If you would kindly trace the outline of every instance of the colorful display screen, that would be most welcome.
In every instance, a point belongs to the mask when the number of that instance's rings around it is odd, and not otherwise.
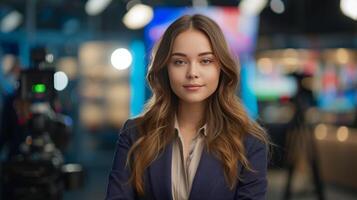
[[[178,7],[159,7],[154,9],[154,17],[152,21],[146,27],[145,31],[146,41],[150,50],[154,43],[158,40],[169,25],[171,23],[178,18],[183,15],[187,14],[191,15],[197,13],[205,15],[211,18],[217,22],[224,33],[228,43],[233,52],[239,54],[253,51],[255,47],[258,18],[253,16],[241,16],[238,7],[214,7],[200,8]]]
[[[339,65],[341,66],[327,65],[320,68],[316,75],[317,83],[319,87],[318,95],[318,105],[321,109],[326,111],[338,113],[343,112],[352,112],[356,109],[357,105],[357,66],[353,64],[349,64],[347,65]]]

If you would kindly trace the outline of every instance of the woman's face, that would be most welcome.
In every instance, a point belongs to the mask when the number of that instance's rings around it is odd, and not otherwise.
[[[197,30],[190,29],[179,34],[174,41],[172,53],[169,60],[168,67],[168,73],[171,87],[173,91],[178,97],[182,101],[189,103],[197,103],[202,102],[215,92],[217,88],[219,80],[220,72],[219,62],[213,53],[212,47],[208,38],[205,34]]]

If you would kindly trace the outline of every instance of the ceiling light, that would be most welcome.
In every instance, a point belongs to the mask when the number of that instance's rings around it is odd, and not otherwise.
[[[355,20],[357,20],[357,1],[355,0],[341,0],[340,3],[340,8],[343,13],[347,16]]]
[[[270,7],[272,10],[274,12],[278,14],[280,14],[284,12],[285,10],[285,6],[283,2],[281,1],[283,0],[271,0],[270,3]]]
[[[137,4],[130,8],[130,10],[124,15],[123,19],[123,23],[130,29],[138,29],[142,28],[146,25],[152,20],[153,16],[153,10],[150,6],[142,4]]]
[[[0,26],[1,31],[4,32],[10,32],[17,28],[21,23],[23,18],[21,14],[17,11],[12,11],[2,19]]]
[[[94,16],[99,14],[104,11],[105,8],[110,4],[111,0],[88,0],[85,5],[85,10],[88,15]]]
[[[241,0],[239,4],[239,8],[244,14],[251,15],[255,15],[255,16],[259,15],[262,10],[263,10],[267,3],[267,0]]]

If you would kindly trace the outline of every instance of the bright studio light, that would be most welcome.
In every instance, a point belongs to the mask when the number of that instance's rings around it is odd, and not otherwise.
[[[139,29],[143,27],[149,23],[152,20],[153,16],[153,10],[150,6],[142,4],[136,4],[124,15],[123,19],[123,23],[130,29]]]
[[[114,51],[111,56],[111,62],[114,68],[119,69],[117,70],[122,70],[126,69],[131,65],[132,61],[132,56],[130,52],[127,49],[123,48],[119,48]]]
[[[67,87],[68,83],[68,78],[67,76],[64,72],[60,71],[59,71],[54,74],[54,87],[57,91],[61,91],[65,89]]]
[[[85,10],[88,15],[94,16],[99,14],[104,11],[105,8],[110,4],[111,0],[88,0],[85,5]]]
[[[327,126],[323,124],[320,124],[315,127],[314,135],[315,133],[315,138],[319,140],[322,140],[326,138],[327,136]]]
[[[272,10],[274,12],[278,14],[280,14],[284,12],[285,10],[285,6],[283,2],[281,1],[283,0],[271,0],[270,3],[270,7]]]
[[[54,59],[54,58],[53,54],[47,54],[45,58],[47,62],[52,63],[53,63]]]
[[[337,132],[336,136],[338,141],[343,142],[347,140],[349,136],[349,129],[347,127],[343,126],[337,129]]]
[[[1,31],[4,32],[10,32],[17,28],[21,23],[23,18],[21,14],[17,11],[12,11],[2,19],[0,26]]]
[[[239,4],[239,9],[244,13],[250,15],[259,15],[262,10],[263,10],[266,5],[268,1],[269,0],[241,0]]]
[[[340,8],[343,13],[347,16],[355,20],[357,20],[357,0],[340,0]]]

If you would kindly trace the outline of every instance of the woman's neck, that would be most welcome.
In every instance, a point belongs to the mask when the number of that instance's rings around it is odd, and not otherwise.
[[[192,130],[198,130],[204,123],[204,119],[205,103],[202,102],[198,103],[194,103],[180,102],[178,106],[177,114],[177,118],[180,128],[182,128]]]

